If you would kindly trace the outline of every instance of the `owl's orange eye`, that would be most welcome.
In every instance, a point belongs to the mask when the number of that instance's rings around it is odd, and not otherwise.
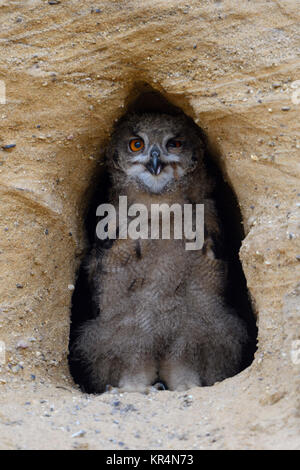
[[[135,138],[130,141],[129,146],[131,150],[131,151],[135,152],[143,149],[144,147],[144,141],[140,138]]]
[[[182,146],[182,142],[180,140],[170,139],[168,142],[167,147],[174,148],[180,148]]]

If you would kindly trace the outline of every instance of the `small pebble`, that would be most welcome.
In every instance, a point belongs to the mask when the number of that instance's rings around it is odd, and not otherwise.
[[[25,340],[21,340],[17,343],[16,348],[19,349],[26,349],[30,346],[29,345]]]
[[[248,222],[249,226],[253,226],[256,225],[256,217],[252,216],[248,219]]]
[[[280,109],[283,111],[289,111],[291,108],[289,106],[285,106]]]
[[[16,147],[16,144],[14,143],[10,144],[7,144],[1,147],[3,150],[8,150],[13,148]]]
[[[131,404],[129,404],[125,406],[121,411],[125,413],[132,411],[133,412],[138,411],[137,408],[133,407],[135,406]]]
[[[72,438],[83,437],[86,433],[86,431],[82,430],[79,431],[75,433],[71,436]]]
[[[68,287],[69,290],[72,291],[76,288],[75,287],[73,284],[69,284]]]
[[[184,395],[183,406],[187,407],[191,406],[191,405],[193,401],[193,396],[191,395]]]
[[[23,285],[19,283],[18,284],[17,282],[16,287],[20,289],[23,288]]]

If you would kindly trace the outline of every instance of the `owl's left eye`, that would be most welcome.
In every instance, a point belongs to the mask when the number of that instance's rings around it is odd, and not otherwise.
[[[167,147],[170,148],[177,148],[177,149],[181,147],[182,147],[182,141],[174,139],[170,139],[167,144]]]
[[[135,152],[143,149],[144,147],[144,143],[143,139],[139,138],[134,138],[136,139],[133,139],[129,142],[129,146],[131,150],[131,151]]]

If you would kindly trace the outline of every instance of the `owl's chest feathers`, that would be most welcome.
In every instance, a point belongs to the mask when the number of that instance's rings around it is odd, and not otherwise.
[[[136,240],[127,239],[125,240],[116,240],[111,248],[104,252],[101,265],[100,277],[101,291],[103,294],[107,287],[111,293],[111,288],[124,295],[129,296],[142,290],[144,294],[156,285],[156,293],[162,292],[167,293],[168,288],[175,289],[174,284],[186,275],[187,263],[187,255],[184,245],[184,240],[161,240],[142,239]]]
[[[115,240],[110,248],[103,251],[101,264],[96,277],[97,300],[100,307],[102,326],[114,324],[114,332],[124,330],[133,332],[137,329],[152,337],[163,332],[164,327],[167,334],[178,329],[188,313],[188,287],[197,255],[185,249],[186,239],[172,239],[172,216],[171,218],[171,239],[165,239],[156,239],[142,239],[134,240],[130,238]],[[128,199],[128,206],[134,203],[144,204],[148,210],[148,222],[150,228],[151,222],[151,204],[178,204],[183,208],[184,204],[190,203],[188,196],[179,189],[163,195],[144,194],[136,193],[134,188],[129,188],[126,194]],[[201,197],[195,200],[201,201]],[[117,206],[117,200],[114,201]]]
[[[121,327],[136,327],[150,333],[154,333],[159,322],[163,321],[173,324],[176,320],[176,316],[184,314],[186,308],[185,295],[187,272],[186,254],[182,240],[127,240],[116,240],[113,247],[103,255],[101,274],[98,283],[99,288],[98,293],[102,320],[109,322],[113,319]]]

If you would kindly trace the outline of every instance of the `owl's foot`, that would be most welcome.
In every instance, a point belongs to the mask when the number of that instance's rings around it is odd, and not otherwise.
[[[169,390],[174,391],[185,391],[197,386],[202,386],[201,380],[198,373],[194,370],[193,370],[191,366],[175,360],[173,359],[169,359],[163,361],[160,366],[159,374],[162,379],[166,384]]]
[[[151,362],[152,363],[146,363],[133,370],[128,371],[124,372],[120,379],[119,384],[119,388],[120,392],[132,392],[149,393],[154,390],[151,385],[157,377],[157,369],[155,364]]]

